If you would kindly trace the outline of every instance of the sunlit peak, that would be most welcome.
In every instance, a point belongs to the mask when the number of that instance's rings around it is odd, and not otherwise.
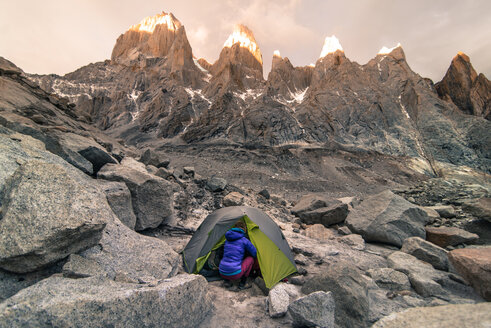
[[[281,55],[279,50],[275,50],[273,56],[276,57],[280,57],[281,59]]]
[[[224,47],[232,47],[234,44],[239,43],[241,47],[247,48],[253,53],[257,50],[257,45],[251,31],[246,27],[242,25],[236,25],[233,32],[225,42]]]
[[[334,36],[334,35],[330,37],[326,37],[323,48],[321,52],[320,58],[322,58],[331,53],[333,53],[337,51],[338,50],[343,51],[343,49],[338,39]]]
[[[153,33],[157,25],[166,25],[169,30],[174,31],[178,29],[181,25],[179,21],[171,14],[163,13],[153,16],[149,16],[142,20],[139,24],[131,26],[129,30],[142,31],[148,32]]]
[[[258,46],[252,32],[244,25],[239,24],[234,27],[234,31],[224,43],[224,47],[231,48],[233,45],[239,43],[240,47],[248,49],[258,61],[262,64],[262,57]]]
[[[401,45],[399,42],[395,47],[391,48],[383,47],[381,49],[378,53],[380,55],[384,55],[389,54],[394,50],[399,47],[401,47]]]

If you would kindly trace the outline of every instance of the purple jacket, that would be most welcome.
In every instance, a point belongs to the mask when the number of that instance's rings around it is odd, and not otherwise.
[[[224,254],[222,259],[219,265],[219,272],[224,275],[235,275],[241,273],[241,265],[243,260],[245,256],[246,251],[255,258],[257,255],[256,249],[252,243],[246,238],[243,230],[239,228],[232,228],[225,233],[226,240],[224,246]]]

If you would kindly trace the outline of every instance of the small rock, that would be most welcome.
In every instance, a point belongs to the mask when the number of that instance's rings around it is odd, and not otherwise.
[[[285,315],[288,309],[288,306],[290,302],[290,297],[285,287],[286,285],[282,283],[279,283],[272,288],[269,292],[268,297],[268,308],[270,317],[275,318],[281,317]]]
[[[218,192],[222,191],[226,188],[227,184],[227,182],[225,179],[216,177],[213,177],[207,180],[207,187],[213,192]]]
[[[341,242],[350,246],[354,249],[359,250],[364,250],[365,248],[365,242],[361,235],[355,234],[352,234],[338,238]]]
[[[478,218],[486,220],[490,222],[491,222],[491,198],[487,197],[484,197],[477,200],[464,202],[463,207],[463,209]]]
[[[350,235],[352,233],[348,227],[347,226],[343,226],[338,228],[338,233],[342,235]]]
[[[444,291],[441,286],[441,285],[434,281],[419,274],[412,273],[408,276],[411,284],[417,293],[423,297],[438,296],[444,295]]]
[[[433,223],[440,218],[440,214],[437,211],[430,207],[422,207],[423,210],[428,214],[428,218],[429,218],[428,224],[432,224]]]
[[[448,260],[447,253],[444,249],[433,244],[418,237],[410,237],[405,240],[401,249],[401,251],[410,254],[423,261],[431,264],[434,268],[445,271],[448,271]]]
[[[308,261],[307,257],[302,254],[299,254],[295,256],[295,263],[302,265],[306,265],[307,261]]]
[[[432,209],[436,211],[441,217],[446,218],[452,218],[456,217],[456,212],[453,206],[449,205],[440,205],[436,206],[431,206],[427,208]]]
[[[326,240],[335,238],[334,233],[321,224],[314,224],[306,229],[303,233],[307,237],[316,239],[321,240]]]
[[[426,240],[432,243],[441,247],[454,246],[464,243],[469,243],[477,241],[479,238],[478,234],[471,233],[459,228],[451,227],[426,227]]]
[[[300,286],[304,284],[305,282],[305,277],[301,275],[297,276],[294,276],[290,278],[290,282],[294,285],[300,285]]]
[[[195,174],[195,168],[193,167],[183,167],[183,173],[187,175],[192,178],[194,178]]]
[[[368,275],[372,278],[379,287],[387,289],[394,291],[408,290],[411,286],[410,282],[406,274],[403,273],[390,268],[381,268],[377,269],[371,269],[367,271]]]
[[[232,206],[238,206],[243,205],[244,201],[244,196],[241,194],[237,192],[230,192],[230,193],[226,195],[223,199],[223,205],[227,207]]]
[[[271,197],[271,196],[268,190],[266,189],[264,189],[260,191],[259,194],[260,195],[267,199],[270,199]]]

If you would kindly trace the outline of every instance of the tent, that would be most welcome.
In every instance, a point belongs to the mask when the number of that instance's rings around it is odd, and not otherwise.
[[[185,270],[189,273],[196,273],[200,272],[208,258],[212,250],[219,248],[225,241],[225,232],[231,228],[238,220],[242,219],[246,224],[249,238],[257,250],[257,256],[262,275],[267,288],[271,288],[278,282],[284,278],[296,272],[297,270],[290,248],[283,234],[277,224],[266,214],[258,209],[244,206],[233,206],[223,208],[216,211],[207,216],[192,237],[183,251],[183,255]]]

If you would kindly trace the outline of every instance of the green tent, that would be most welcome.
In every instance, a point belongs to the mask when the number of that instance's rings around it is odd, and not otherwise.
[[[185,270],[189,273],[198,273],[202,269],[212,250],[216,249],[224,243],[225,239],[224,235],[237,221],[242,219],[247,225],[248,233],[249,238],[257,250],[257,256],[262,275],[266,285],[269,288],[273,287],[279,281],[297,271],[295,263],[289,246],[282,232],[275,222],[267,215],[258,209],[244,206],[234,206],[220,209],[212,213],[206,217],[184,249],[183,254]]]

